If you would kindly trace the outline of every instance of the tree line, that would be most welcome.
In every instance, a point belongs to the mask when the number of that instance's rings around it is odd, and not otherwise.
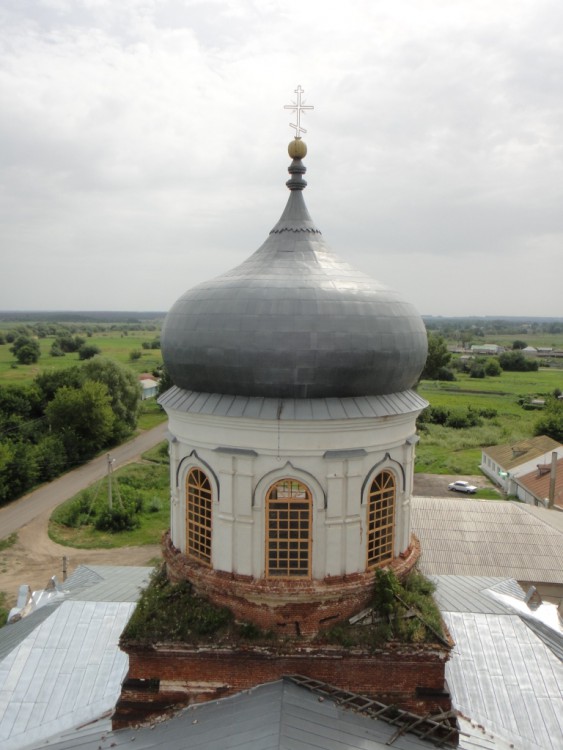
[[[58,371],[45,372],[37,375],[32,384],[0,386],[0,506],[18,497],[36,485],[50,480],[90,458],[103,449],[118,444],[135,429],[141,401],[141,391],[134,374],[109,359],[97,357],[82,364]]]

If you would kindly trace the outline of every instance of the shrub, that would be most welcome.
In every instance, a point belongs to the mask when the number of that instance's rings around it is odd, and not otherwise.
[[[480,408],[478,411],[479,416],[481,416],[487,419],[492,419],[498,416],[498,412],[496,409],[492,408],[488,407],[490,408]]]
[[[79,359],[82,360],[87,360],[101,353],[101,350],[96,345],[90,344],[83,344],[78,351]]]
[[[40,356],[40,347],[37,341],[26,336],[19,336],[14,342],[10,350],[12,354],[16,357],[18,363],[26,365],[36,363]]]
[[[58,507],[53,514],[52,519],[57,523],[70,528],[77,528],[92,522],[90,515],[91,508],[93,501],[93,496],[91,490],[84,490],[73,502],[64,504]]]
[[[492,358],[487,361],[485,368],[485,375],[492,377],[496,377],[501,375],[502,369],[497,358]]]
[[[129,356],[130,360],[134,361],[140,359],[142,355],[142,352],[138,350],[132,350],[129,354]]]
[[[55,341],[52,345],[50,351],[50,355],[53,357],[64,357],[65,353]]]
[[[454,381],[456,380],[454,372],[450,369],[446,367],[440,367],[437,372],[437,379],[441,381]]]
[[[506,352],[500,355],[499,359],[499,363],[502,369],[506,371],[538,371],[538,362],[527,358],[519,351],[514,351],[512,352]]]
[[[134,530],[140,526],[140,519],[138,519],[132,509],[128,508],[117,508],[107,508],[101,512],[95,521],[95,528],[100,531],[107,531],[113,533]]]
[[[485,378],[485,367],[481,364],[475,361],[470,369],[470,377],[472,378],[481,379]]]

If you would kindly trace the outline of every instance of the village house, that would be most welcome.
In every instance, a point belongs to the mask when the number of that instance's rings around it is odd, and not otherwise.
[[[563,457],[563,445],[547,436],[538,436],[515,443],[491,446],[483,449],[480,470],[508,495],[517,495],[516,478],[532,472],[536,467],[538,463],[547,463],[551,461],[551,455],[554,450],[559,457]]]

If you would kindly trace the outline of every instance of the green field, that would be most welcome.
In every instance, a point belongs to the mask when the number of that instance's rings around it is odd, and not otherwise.
[[[458,429],[432,424],[420,430],[420,441],[417,447],[415,471],[428,473],[470,475],[479,473],[481,448],[489,445],[511,443],[534,435],[534,426],[541,412],[524,410],[518,403],[518,397],[549,395],[557,388],[563,389],[563,371],[546,369],[535,372],[503,372],[501,377],[471,378],[466,374],[457,374],[455,382],[421,381],[417,390],[431,405],[456,410],[479,409],[495,409],[498,415],[489,419],[484,418],[480,426]]]
[[[101,351],[101,355],[126,365],[135,373],[151,372],[162,363],[161,353],[159,349],[142,349],[143,342],[150,342],[158,336],[158,331],[149,330],[124,333],[117,333],[112,331],[95,333],[86,339],[87,344],[97,346]],[[10,351],[12,344],[8,343],[0,345],[0,382],[6,385],[12,383],[24,383],[32,381],[36,375],[47,370],[59,370],[80,363],[78,353],[68,353],[61,357],[51,357],[50,352],[55,336],[49,336],[38,340],[41,350],[40,360],[36,364],[28,365],[21,365],[17,363],[14,356]],[[129,355],[133,351],[138,351],[142,354],[139,359],[131,360]]]

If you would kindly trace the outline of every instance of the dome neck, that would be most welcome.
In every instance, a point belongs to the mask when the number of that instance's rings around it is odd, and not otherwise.
[[[285,231],[298,232],[307,232],[321,234],[321,232],[316,226],[307,209],[302,192],[299,190],[293,190],[290,195],[283,213],[278,222],[270,232],[270,234],[278,234]]]
[[[301,157],[295,157],[288,168],[290,179],[285,183],[291,192],[284,211],[278,222],[269,234],[278,234],[285,231],[298,232],[307,232],[321,234],[321,232],[316,226],[310,215],[305,203],[302,190],[308,185],[303,176],[306,172],[306,168]]]
[[[289,180],[286,182],[286,186],[292,191],[302,191],[307,185],[307,183],[303,176],[307,170],[301,158],[294,158],[288,169],[291,176]]]

